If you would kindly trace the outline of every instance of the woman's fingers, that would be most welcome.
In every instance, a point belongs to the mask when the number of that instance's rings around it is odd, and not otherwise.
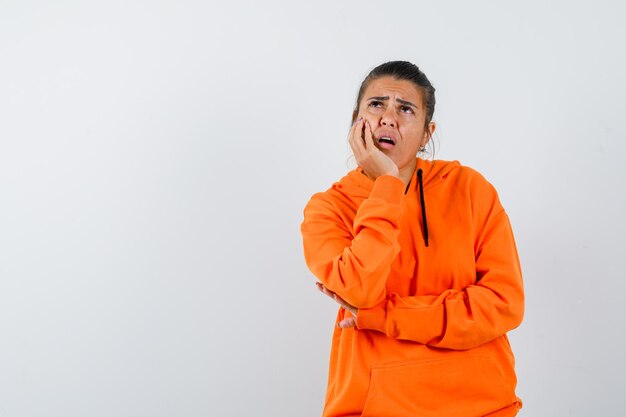
[[[336,301],[336,294],[328,289],[322,284],[318,282],[317,281],[316,285],[319,290],[326,295]]]
[[[370,124],[366,120],[365,124],[363,137],[365,144],[366,148],[370,148],[372,151],[377,150],[378,150],[375,146],[373,138]]]
[[[345,308],[351,307],[350,306],[350,305],[338,295],[335,293],[333,293],[333,297],[339,304]]]
[[[356,325],[356,318],[354,317],[349,317],[345,319],[340,321],[337,325],[341,328],[346,328],[355,327]]]
[[[323,293],[332,298],[337,302],[344,308],[350,312],[351,316],[344,319],[340,321],[337,325],[341,328],[348,328],[356,326],[356,318],[358,311],[357,309],[349,304],[339,296],[335,293],[331,291],[327,288],[320,282],[316,282],[317,289]]]
[[[349,138],[349,142],[353,152],[358,161],[360,157],[365,150],[365,147],[363,139],[363,127],[364,123],[363,119],[360,119],[355,122],[350,131]]]
[[[323,284],[316,282],[317,289],[323,293],[334,300],[344,308],[352,314],[356,316],[358,311],[355,307],[346,302],[345,300],[335,293],[327,288]]]
[[[318,282],[316,282],[316,285],[319,290],[326,295],[334,300],[340,302],[336,299],[338,298],[341,299],[341,298],[327,288],[322,284]]]
[[[322,284],[318,282],[317,281],[316,285],[318,289],[319,290],[323,293],[332,298],[333,298],[334,293],[329,290]]]

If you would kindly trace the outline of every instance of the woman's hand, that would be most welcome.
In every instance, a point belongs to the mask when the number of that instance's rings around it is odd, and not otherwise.
[[[346,318],[338,323],[338,327],[344,328],[355,327],[356,325],[356,317],[358,312],[357,308],[349,304],[335,293],[326,288],[322,283],[316,282],[316,285],[319,290],[337,302],[343,308],[349,311],[352,316]]]
[[[396,164],[375,145],[370,125],[363,118],[359,118],[351,128],[349,136],[349,142],[356,160],[358,164],[373,181],[378,177],[384,175],[391,175],[399,177],[399,170]]]

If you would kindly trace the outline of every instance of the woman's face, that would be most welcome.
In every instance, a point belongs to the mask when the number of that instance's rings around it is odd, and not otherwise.
[[[421,147],[426,145],[435,128],[435,124],[430,122],[427,130],[424,125],[426,116],[422,91],[411,82],[406,80],[398,80],[392,77],[381,77],[370,82],[364,93],[360,103],[357,118],[361,117],[368,121],[372,130],[373,139],[377,147],[394,161],[402,173],[403,169],[414,169],[416,155]]]

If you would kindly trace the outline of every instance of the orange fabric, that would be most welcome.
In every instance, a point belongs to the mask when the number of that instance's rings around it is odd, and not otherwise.
[[[417,169],[422,168],[430,247],[425,247],[418,185],[415,173],[406,192],[402,181],[392,176],[383,176],[371,181],[357,168],[325,192],[314,195],[306,206],[301,228],[306,262],[312,272],[325,286],[359,309],[356,328],[341,329],[335,326],[332,342],[327,392],[323,416],[430,417],[514,416],[522,405],[515,393],[516,380],[513,355],[505,333],[521,324],[524,307],[522,275],[509,221],[495,190],[479,173],[456,162],[418,160]],[[339,308],[337,322],[351,313]]]

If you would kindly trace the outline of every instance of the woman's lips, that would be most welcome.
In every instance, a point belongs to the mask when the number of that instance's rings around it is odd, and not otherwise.
[[[379,147],[382,149],[391,149],[396,146],[393,140],[387,137],[380,137],[377,142]]]

